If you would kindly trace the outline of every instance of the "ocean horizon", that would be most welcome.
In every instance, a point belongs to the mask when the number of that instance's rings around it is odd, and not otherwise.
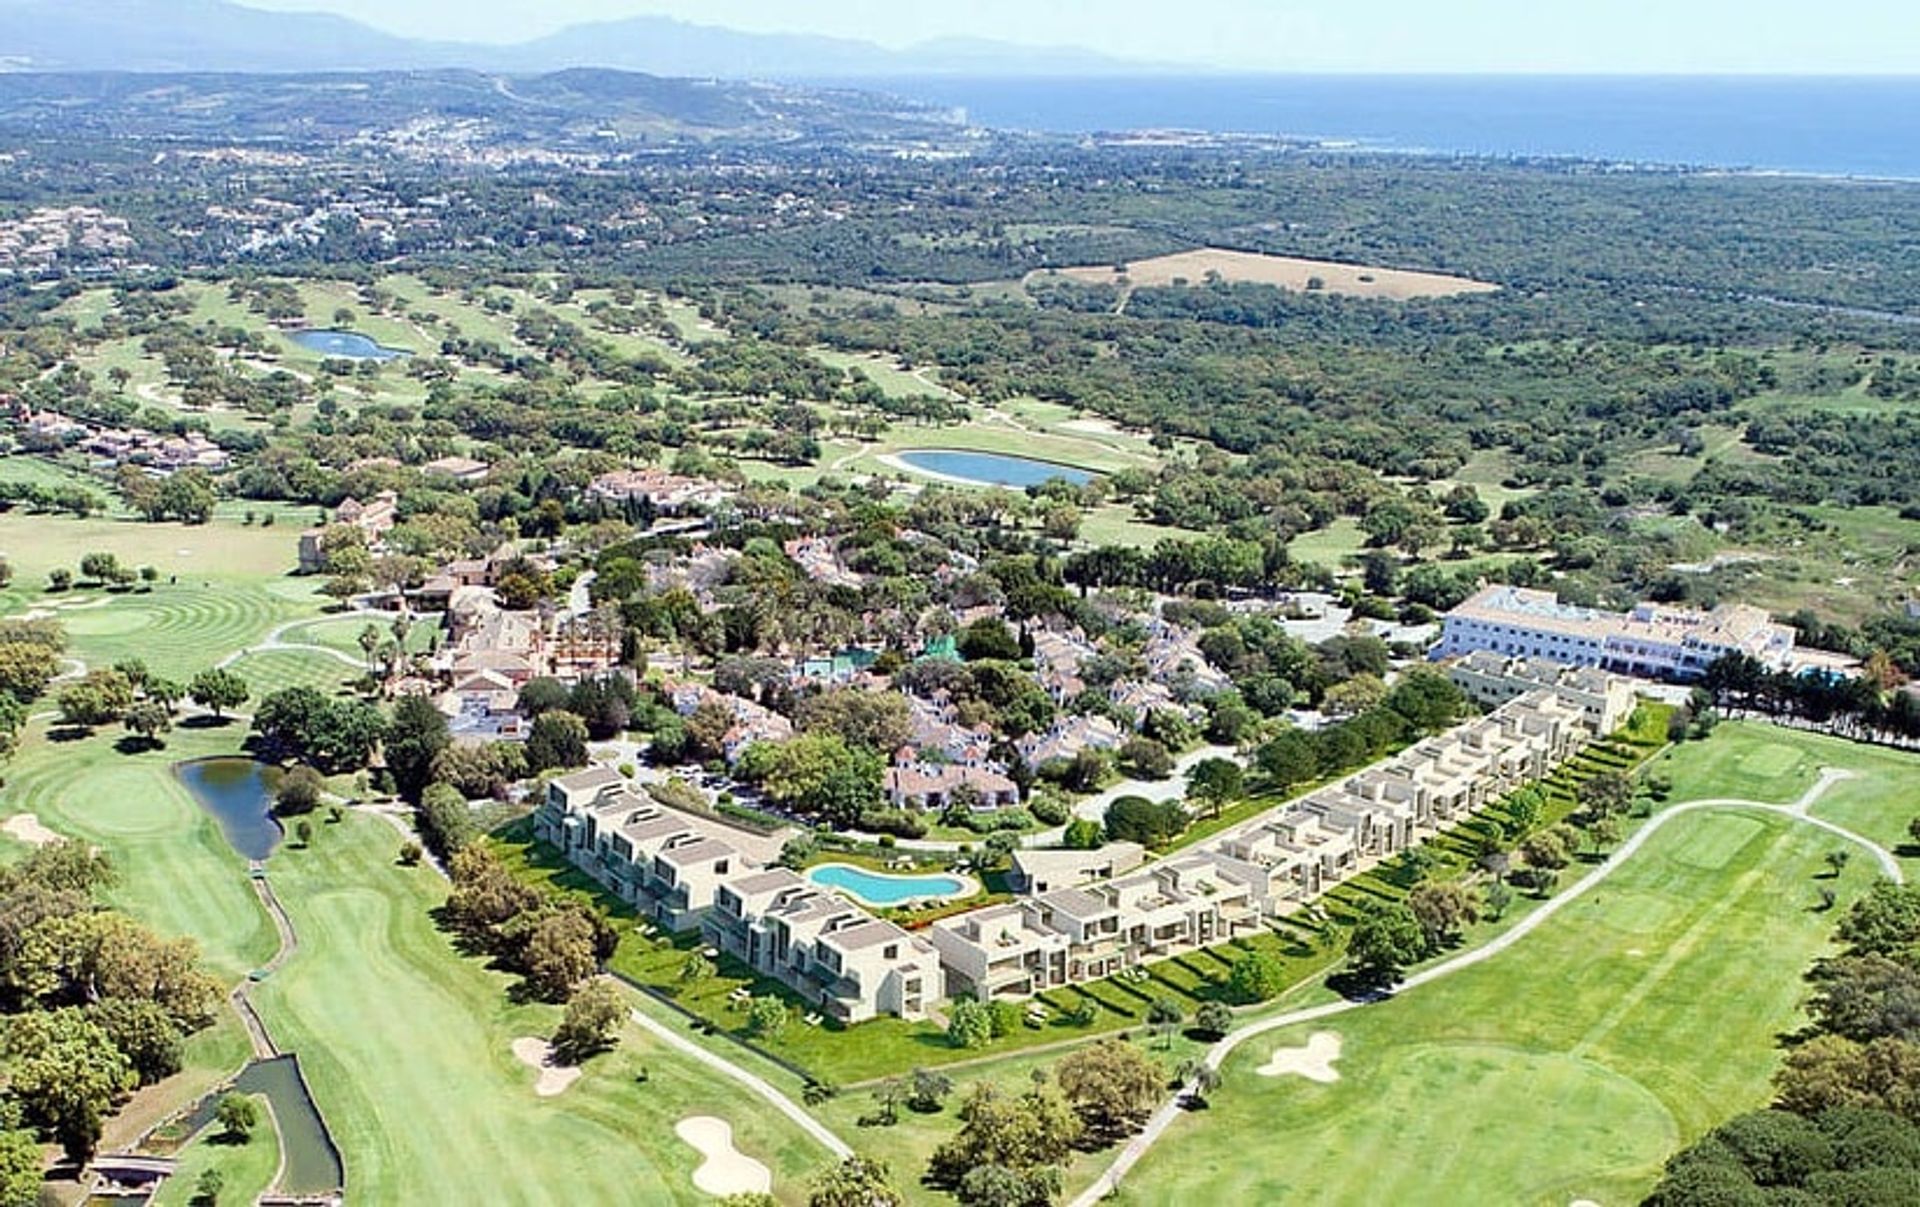
[[[975,124],[1000,129],[1072,133],[1156,129],[1288,136],[1375,151],[1507,157],[1564,157],[1625,163],[1920,181],[1920,75],[1849,77],[1724,76],[1144,75],[1048,79],[1020,78],[909,77],[836,81],[959,109]]]

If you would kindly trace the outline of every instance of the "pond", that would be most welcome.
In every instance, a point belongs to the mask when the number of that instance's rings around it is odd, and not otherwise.
[[[969,895],[975,887],[967,880],[952,874],[892,875],[874,872],[852,865],[834,863],[816,866],[807,872],[807,879],[818,886],[839,890],[869,905],[896,906],[912,901],[945,899]]]
[[[1083,485],[1099,476],[1092,471],[1035,459],[1005,454],[954,450],[910,450],[897,455],[898,461],[910,468],[927,474],[968,484],[1020,488],[1038,485],[1059,478],[1075,485]]]
[[[273,782],[279,771],[267,765],[241,757],[200,759],[177,765],[176,774],[201,806],[214,816],[231,846],[248,860],[265,860],[283,838],[283,828],[272,815]]]
[[[237,1092],[267,1097],[281,1144],[283,1163],[275,1189],[280,1194],[295,1196],[326,1196],[344,1187],[344,1165],[338,1150],[306,1084],[295,1055],[285,1054],[247,1064],[230,1088]],[[190,1136],[212,1123],[223,1091],[208,1095],[188,1114],[182,1129]]]
[[[366,335],[351,331],[310,329],[291,332],[288,337],[298,346],[328,358],[355,360],[389,361],[412,355],[408,350],[385,347]]]

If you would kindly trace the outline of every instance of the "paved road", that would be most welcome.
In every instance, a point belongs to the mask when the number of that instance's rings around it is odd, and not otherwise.
[[[1729,798],[1706,799],[1681,804],[1656,815],[1603,863],[1565,892],[1550,900],[1508,932],[1481,947],[1432,966],[1407,978],[1392,998],[1488,960],[1510,948],[1605,880],[1672,819],[1701,810],[1740,809],[1779,813],[1811,825],[1865,848],[1892,882],[1904,884],[1904,873],[1893,853],[1864,837],[1808,812],[1812,805],[1836,782],[1853,777],[1847,770],[1825,769],[1798,801],[1784,805]],[[1127,1143],[1108,1168],[1070,1207],[1092,1207],[1113,1190],[1183,1111],[1180,1100],[1194,1088],[1190,1082],[1177,1089],[1153,1115],[1142,1132]],[[1204,1064],[1217,1071],[1234,1050],[1247,1041],[1277,1030],[1375,1005],[1373,1001],[1341,1000],[1260,1020],[1223,1037],[1208,1050]]]

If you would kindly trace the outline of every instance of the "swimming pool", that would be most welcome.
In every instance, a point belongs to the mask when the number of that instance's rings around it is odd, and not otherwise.
[[[968,895],[975,889],[972,883],[961,876],[950,874],[893,875],[873,872],[853,865],[834,863],[817,866],[807,871],[807,879],[819,886],[839,890],[869,905],[896,906],[912,901],[948,899]]]

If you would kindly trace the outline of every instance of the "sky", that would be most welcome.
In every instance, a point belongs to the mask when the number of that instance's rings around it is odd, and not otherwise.
[[[1033,45],[1080,46],[1120,57],[1233,70],[1920,74],[1920,4],[1913,0],[420,0],[418,0],[241,0],[256,8],[339,12],[393,33],[450,40],[508,42],[536,37],[572,23],[658,14],[745,30],[835,35],[897,46],[947,36],[981,37]]]

